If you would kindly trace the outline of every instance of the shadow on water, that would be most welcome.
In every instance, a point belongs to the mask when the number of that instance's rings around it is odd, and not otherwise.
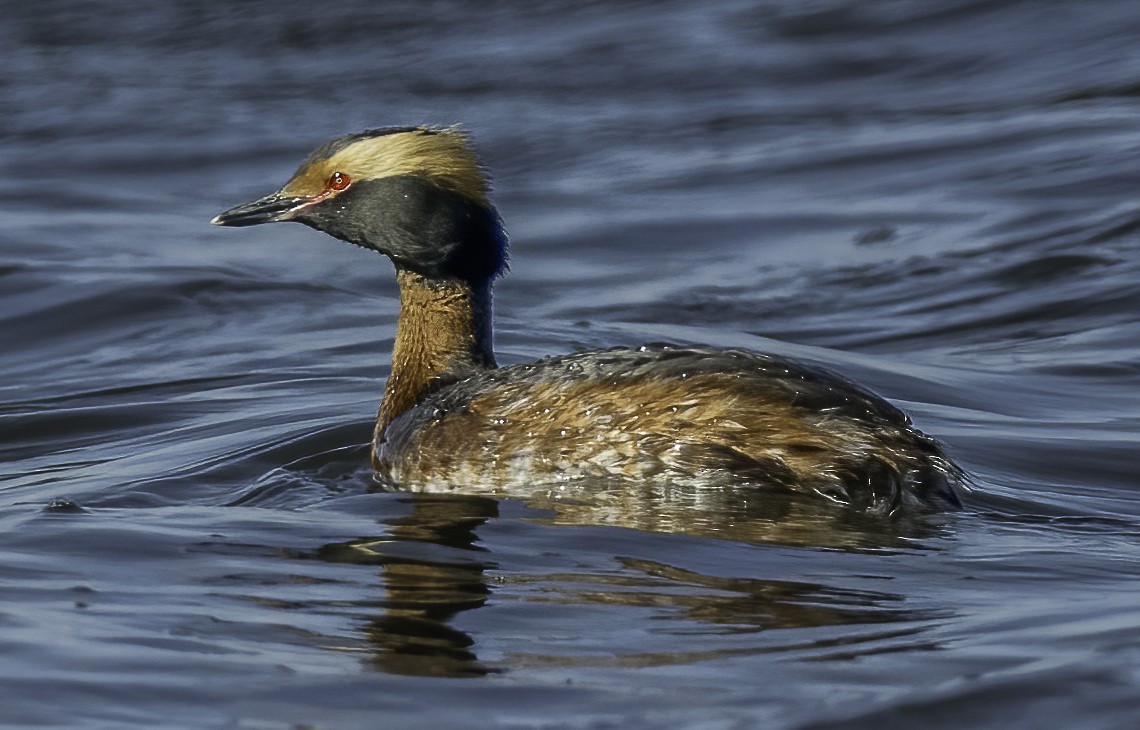
[[[574,498],[535,495],[525,500],[529,506],[549,512],[548,523],[556,525],[608,525],[646,532],[684,535],[749,543],[839,549],[851,551],[868,550],[912,549],[920,546],[919,540],[940,534],[938,516],[919,512],[886,516],[831,503],[814,496],[780,493],[754,488],[697,488],[650,484],[608,484]]]
[[[496,567],[485,550],[477,545],[476,528],[498,515],[498,502],[484,497],[447,498],[428,495],[408,495],[412,513],[389,521],[387,535],[326,545],[304,556],[327,562],[381,566],[380,580],[386,592],[382,614],[370,621],[364,633],[373,650],[372,664],[378,669],[395,674],[448,677],[481,676],[494,671],[480,661],[472,649],[474,639],[448,624],[458,613],[482,607],[491,593],[484,573]]]
[[[415,493],[385,493],[409,512],[381,519],[382,534],[324,545],[312,551],[289,551],[289,557],[337,563],[378,566],[383,595],[380,614],[368,620],[362,631],[375,669],[392,674],[441,677],[475,677],[523,667],[634,666],[682,664],[722,657],[797,650],[860,653],[853,645],[887,639],[905,641],[908,650],[927,648],[912,638],[941,616],[939,611],[911,608],[902,594],[805,581],[717,575],[655,559],[620,554],[630,545],[599,543],[604,569],[586,567],[522,575],[511,566],[500,576],[500,559],[480,539],[481,529],[502,517],[502,507],[515,504],[486,496]],[[733,541],[748,550],[762,544],[884,554],[925,549],[920,540],[941,534],[940,518],[929,516],[904,519],[864,516],[814,500],[744,493],[739,490],[629,489],[601,491],[575,501],[536,497],[526,500],[526,522],[535,526],[634,531],[639,534]],[[736,642],[729,646],[682,646],[585,656],[559,652],[557,645],[520,652],[489,662],[480,657],[476,638],[455,625],[458,615],[484,607],[498,589],[522,591],[525,603],[543,607],[599,607],[664,611],[699,633],[737,637],[780,629],[907,624],[888,630],[800,642]],[[328,478],[328,468],[308,459],[295,464],[301,471],[317,468]]]
[[[376,567],[383,598],[366,609],[357,628],[371,668],[387,674],[428,677],[477,677],[529,668],[628,668],[681,665],[755,655],[793,655],[813,661],[846,660],[874,654],[941,650],[937,628],[953,617],[953,610],[911,595],[904,581],[884,590],[840,573],[808,578],[796,562],[829,551],[876,560],[935,553],[963,519],[979,518],[996,528],[1042,523],[1072,532],[1123,528],[1045,505],[980,491],[969,495],[965,513],[881,516],[863,513],[814,499],[752,490],[600,485],[565,496],[546,492],[520,500],[492,496],[393,492],[379,489],[363,476],[360,446],[344,446],[299,458],[256,479],[238,504],[298,507],[293,499],[280,504],[284,492],[302,492],[335,506],[339,496],[382,497],[374,535],[283,553],[292,559]],[[496,632],[470,631],[472,613],[489,606],[527,606],[543,614],[541,634],[554,624],[573,634],[576,619],[594,626],[593,610],[647,613],[669,625],[630,645],[593,651],[537,637],[504,652],[495,643]],[[552,565],[530,551],[558,551],[561,544],[575,560]],[[545,533],[534,545],[516,533],[521,524]],[[741,562],[720,562],[725,551],[742,550]],[[481,626],[503,620],[494,616],[474,621]],[[500,544],[495,535],[506,528],[511,538]],[[572,617],[564,627],[557,618],[563,610]],[[710,555],[712,563],[690,557]]]

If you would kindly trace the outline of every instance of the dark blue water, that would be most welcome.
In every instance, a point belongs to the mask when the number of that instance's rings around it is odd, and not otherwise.
[[[1140,713],[1140,489],[1140,13],[1130,0],[630,3],[125,3],[3,2],[0,45],[0,726],[16,728],[516,728],[1135,727]],[[823,507],[774,505],[753,495],[621,491],[571,499],[416,496],[372,491],[366,445],[392,345],[396,300],[388,262],[295,225],[225,232],[206,223],[219,210],[276,188],[325,137],[386,124],[459,122],[471,131],[496,180],[496,201],[512,233],[513,271],[497,288],[497,346],[505,363],[573,349],[663,340],[749,347],[809,358],[850,375],[907,408],[977,479],[962,513],[885,524]]]

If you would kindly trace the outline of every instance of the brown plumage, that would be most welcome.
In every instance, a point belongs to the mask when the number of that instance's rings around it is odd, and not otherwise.
[[[292,219],[389,256],[396,265],[401,303],[392,367],[377,421],[373,460],[380,479],[409,489],[539,492],[599,482],[632,481],[714,488],[735,487],[810,493],[877,511],[892,511],[904,505],[943,506],[958,504],[955,490],[963,476],[932,440],[912,427],[902,411],[832,373],[774,356],[714,348],[659,346],[580,353],[498,370],[491,347],[491,282],[505,267],[505,234],[488,198],[489,183],[464,136],[454,131],[395,127],[336,138],[317,149],[280,191],[217,216],[214,223],[235,226]]]

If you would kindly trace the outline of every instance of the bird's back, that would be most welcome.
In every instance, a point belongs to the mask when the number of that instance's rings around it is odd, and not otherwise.
[[[444,385],[396,419],[376,441],[380,476],[402,487],[427,490],[484,489],[516,492],[572,483],[588,479],[654,481],[712,487],[735,485],[818,493],[836,501],[888,512],[907,502],[936,505],[957,504],[953,486],[961,476],[932,440],[912,427],[903,411],[831,372],[771,355],[735,350],[660,345],[572,354],[505,368],[480,371]]]

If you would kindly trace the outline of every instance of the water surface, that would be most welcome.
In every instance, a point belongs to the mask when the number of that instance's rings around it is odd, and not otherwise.
[[[1130,1],[729,2],[699,4],[447,3],[130,6],[96,2],[4,3],[0,121],[0,723],[14,728],[432,728],[460,726],[753,728],[1062,726],[1133,728],[1140,713],[1140,505],[1137,500],[1140,350],[1139,16]],[[496,177],[496,201],[512,235],[513,270],[497,289],[497,347],[505,363],[588,347],[666,340],[762,349],[809,359],[850,375],[903,406],[977,478],[963,513],[888,521],[758,495],[627,489],[560,499],[415,496],[372,489],[366,446],[394,336],[395,287],[387,261],[295,225],[225,232],[206,225],[217,211],[274,189],[323,138],[383,124],[464,122]]]

